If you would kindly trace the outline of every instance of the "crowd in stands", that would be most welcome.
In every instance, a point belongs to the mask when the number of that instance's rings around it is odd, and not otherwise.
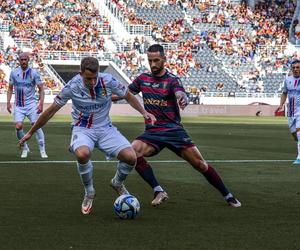
[[[5,73],[1,68],[0,71],[0,94],[6,93],[6,92],[8,88],[8,84],[6,80],[5,79],[6,75]]]
[[[2,19],[7,21],[11,27],[10,33],[13,38],[31,39],[34,47],[39,50],[85,51],[92,51],[96,52],[105,50],[103,34],[109,34],[111,30],[108,19],[100,15],[98,11],[90,0],[86,1],[61,0],[51,1],[42,1],[38,4],[33,0],[18,0],[15,5],[14,1],[1,1],[0,10]]]
[[[188,12],[189,9],[196,9],[201,13],[192,19],[193,25],[209,23],[221,27],[227,27],[226,31],[216,29],[212,26],[208,28],[202,29],[201,34],[195,34],[192,38],[190,44],[198,51],[205,42],[220,60],[222,60],[222,54],[233,60],[226,66],[230,68],[243,68],[243,65],[249,65],[241,75],[241,79],[237,79],[237,84],[241,90],[260,92],[264,91],[263,81],[261,80],[266,74],[275,72],[282,73],[288,71],[291,60],[299,55],[291,54],[285,50],[288,40],[288,28],[291,23],[295,7],[295,1],[259,1],[253,10],[244,4],[238,5],[233,5],[228,1],[134,1],[139,5],[146,8],[157,8],[169,4],[179,4],[183,11]],[[155,40],[161,42],[175,42],[179,44],[183,39],[178,35],[191,32],[186,25],[186,21],[182,19],[176,19],[161,28],[154,24],[152,33]],[[169,60],[174,58],[168,66],[172,72],[181,76],[189,76],[191,68],[195,67],[195,60],[192,52],[189,56],[185,47],[182,50],[178,48],[174,51],[168,52],[167,56]],[[121,1],[123,10],[126,11],[126,1]],[[254,86],[248,87],[249,79],[255,82]],[[217,91],[224,88],[216,87]],[[183,58],[181,54],[186,54],[187,56]],[[135,10],[131,10],[132,16]],[[140,24],[146,23],[140,20]],[[236,22],[239,25],[231,25]],[[185,42],[190,39],[184,39]],[[115,3],[121,2],[116,0]],[[176,60],[179,64],[175,64]],[[201,62],[197,62],[201,66]]]
[[[154,21],[148,21],[137,15],[134,8],[128,6],[133,0],[111,0],[107,2],[120,10],[124,17],[124,22],[132,24],[147,24],[152,26],[152,38],[157,42],[177,45],[166,52],[167,60],[167,67],[175,74],[181,77],[190,77],[193,69],[202,70],[204,64],[201,58],[195,57],[197,51],[201,51],[204,45],[208,46],[218,60],[223,63],[225,57],[229,69],[242,69],[240,79],[236,78],[237,86],[242,90],[248,91],[248,81],[255,81],[255,86],[250,87],[257,92],[264,92],[264,86],[261,79],[269,73],[283,73],[289,70],[289,66],[292,59],[300,56],[296,53],[290,54],[285,50],[288,40],[288,29],[291,24],[296,30],[297,20],[291,23],[296,5],[296,0],[278,0],[258,1],[253,10],[245,4],[231,4],[229,0],[208,0],[204,1],[192,0],[163,0],[159,1],[143,0],[135,0],[135,5],[145,8],[159,8],[169,5],[178,5],[189,19],[179,18],[160,26]],[[103,34],[111,29],[107,18],[101,16],[90,0],[85,2],[73,0],[42,1],[38,4],[33,0],[28,1],[18,0],[15,4],[9,1],[2,1],[0,7],[0,18],[10,23],[11,27],[11,35],[15,38],[31,38],[34,47],[33,54],[39,69],[43,71],[44,65],[38,55],[39,50],[82,51],[102,52],[106,50]],[[131,79],[147,68],[147,61],[143,55],[149,43],[144,37],[136,37],[130,41],[123,39],[122,44],[128,49],[115,55],[114,59],[123,71],[130,75]],[[15,61],[15,48],[12,47],[2,56],[7,64],[12,66]],[[209,89],[204,86],[202,92],[209,91],[223,91],[224,83],[216,80],[215,89]],[[214,64],[206,68],[207,72],[215,71]],[[192,16],[193,11],[198,14]],[[212,26],[202,26],[208,24]]]

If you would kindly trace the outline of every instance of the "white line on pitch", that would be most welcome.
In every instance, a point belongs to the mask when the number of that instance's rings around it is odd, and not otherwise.
[[[279,160],[207,160],[208,162],[217,163],[252,163],[279,162],[290,162],[294,160],[283,160],[277,159]],[[48,161],[44,161],[38,160],[40,161],[0,161],[0,164],[50,164],[55,163],[59,164],[70,163],[76,163],[76,161],[66,161],[58,160]],[[177,160],[155,160],[151,161],[148,162],[152,163],[184,163],[187,161]],[[91,161],[94,163],[115,163],[119,161],[101,161]]]

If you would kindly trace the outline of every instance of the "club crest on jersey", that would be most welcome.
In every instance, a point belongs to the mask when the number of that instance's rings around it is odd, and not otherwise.
[[[126,86],[122,84],[118,84],[117,88],[120,90],[122,90],[124,92],[126,88]]]

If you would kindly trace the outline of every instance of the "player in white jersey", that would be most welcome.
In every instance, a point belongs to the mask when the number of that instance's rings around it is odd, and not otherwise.
[[[125,99],[131,106],[142,114],[145,119],[149,119],[153,125],[156,120],[154,116],[145,111],[139,102],[128,90],[127,86],[119,82],[110,74],[99,73],[99,65],[98,60],[92,57],[87,57],[81,60],[81,72],[68,82],[68,83],[56,97],[52,105],[42,113],[37,121],[28,132],[20,141],[21,146],[30,138],[35,131],[43,126],[62,106],[66,104],[68,100],[72,100],[72,109],[73,127],[70,148],[77,158],[77,166],[85,191],[84,199],[82,203],[81,210],[83,214],[88,214],[91,212],[95,191],[93,183],[93,166],[90,160],[92,152],[95,146],[104,153],[113,157],[117,157],[119,161],[117,166],[117,170],[114,177],[111,181],[111,185],[120,195],[128,193],[123,183],[129,173],[134,167],[136,163],[136,156],[135,152],[128,141],[112,124],[109,116],[109,112],[112,104],[111,95],[114,94]]]
[[[24,136],[23,125],[24,120],[27,116],[30,121],[31,125],[38,119],[39,113],[43,112],[44,94],[44,90],[43,83],[37,70],[33,69],[28,66],[29,60],[29,53],[21,53],[19,56],[19,60],[20,66],[11,72],[9,81],[9,85],[7,93],[7,109],[10,114],[12,110],[11,100],[14,89],[15,94],[14,111],[14,119],[17,137],[19,140]],[[45,137],[42,129],[39,129],[36,134],[36,138],[38,142],[41,157],[46,158],[48,157],[45,150]],[[29,146],[25,143],[22,151],[21,158],[26,158],[29,151]],[[39,99],[38,103],[36,102],[35,91],[37,85],[39,93]]]
[[[291,76],[286,77],[282,91],[282,93],[278,110],[283,110],[287,97],[288,99],[288,122],[289,128],[293,136],[297,143],[298,154],[296,160],[292,163],[295,165],[300,165],[300,60],[294,60],[291,65],[292,72]]]

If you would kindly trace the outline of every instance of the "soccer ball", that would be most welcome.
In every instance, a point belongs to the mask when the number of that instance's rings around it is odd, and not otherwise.
[[[140,204],[136,197],[132,196],[134,195],[127,194],[126,195],[122,195],[117,198],[114,203],[114,212],[122,219],[134,219],[138,214],[140,210]]]

